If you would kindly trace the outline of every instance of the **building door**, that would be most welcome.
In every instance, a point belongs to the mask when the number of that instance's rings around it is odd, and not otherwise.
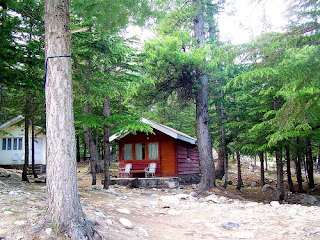
[[[174,141],[165,141],[160,143],[160,148],[161,172],[163,177],[170,176],[175,176],[175,158]]]
[[[43,145],[42,138],[35,138],[35,144],[34,142],[35,150],[35,164],[43,164]]]

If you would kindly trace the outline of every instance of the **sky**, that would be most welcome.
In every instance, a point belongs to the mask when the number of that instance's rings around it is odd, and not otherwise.
[[[279,32],[283,31],[286,24],[285,15],[286,7],[288,0],[267,0],[263,1],[253,0],[226,0],[227,4],[224,11],[222,11],[218,18],[221,41],[229,41],[233,44],[238,44],[247,42],[264,32],[276,31]],[[266,24],[263,24],[263,17],[265,14]]]
[[[259,36],[263,32],[267,32],[274,31],[281,32],[286,24],[285,15],[286,5],[289,0],[226,0],[226,5],[217,18],[220,32],[220,38],[222,41],[229,42],[233,44],[239,44],[248,42],[255,37]],[[155,37],[155,35],[152,31],[134,26],[130,26],[125,34],[128,37],[136,36],[143,42],[150,38]],[[263,17],[265,14],[266,24],[263,23]]]

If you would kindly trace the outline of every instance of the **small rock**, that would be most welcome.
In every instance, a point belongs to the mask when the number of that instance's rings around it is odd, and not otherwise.
[[[23,220],[19,221],[15,221],[14,224],[20,226],[26,225],[27,222]]]
[[[45,231],[46,234],[50,236],[51,235],[53,230],[51,229],[53,228],[47,228]]]
[[[271,200],[270,205],[274,207],[279,207],[280,205],[281,204],[277,201],[272,201]]]
[[[301,199],[300,203],[305,204],[314,204],[318,202],[318,199],[315,197],[311,195],[304,194],[304,196],[302,200]]]
[[[183,212],[179,211],[173,209],[170,209],[170,211],[169,209],[167,213],[170,215],[174,216],[178,216],[182,214],[182,213]]]
[[[224,223],[220,226],[222,227],[229,230],[238,229],[239,228],[239,224],[238,224],[234,222],[228,222]]]
[[[10,215],[14,213],[11,211],[4,211],[5,216],[6,215]]]
[[[34,227],[30,228],[30,232],[34,233],[38,233],[39,232],[43,229],[43,225],[35,225],[37,226],[32,226]]]
[[[106,219],[106,221],[107,225],[112,226],[113,225],[113,221],[110,219]]]
[[[193,184],[191,185],[192,189],[197,189],[197,184]]]
[[[179,182],[177,181],[167,181],[166,183],[169,188],[173,189],[179,187]]]
[[[205,198],[206,203],[207,202],[211,202],[220,203],[220,201],[218,197],[214,194],[212,194],[208,196]]]
[[[170,205],[175,205],[179,204],[180,200],[177,197],[173,196],[162,196],[158,199],[160,200],[164,203],[169,205],[170,208]]]
[[[129,214],[132,212],[129,210],[124,208],[120,208],[115,211],[117,211],[124,214]]]
[[[229,185],[233,185],[233,182],[232,181],[228,181],[227,185],[228,184]]]
[[[119,188],[119,185],[118,184],[114,184],[113,187],[115,188]]]
[[[194,191],[189,194],[193,197],[198,197],[198,193]]]
[[[93,190],[97,190],[99,191],[103,188],[101,186],[94,185],[90,188]]]
[[[229,199],[223,196],[222,195],[219,199],[220,203],[226,203],[230,200]]]
[[[133,225],[131,221],[125,218],[120,218],[119,221],[124,227],[128,229],[132,229]]]
[[[257,181],[253,181],[251,184],[251,187],[256,187],[257,185]]]
[[[106,218],[105,214],[99,211],[95,211],[95,215],[100,216],[98,217]]]
[[[1,169],[0,170],[0,177],[7,178],[8,176],[7,172],[5,170]]]
[[[273,191],[275,188],[272,186],[268,184],[266,184],[262,187],[262,191]]]
[[[144,236],[144,237],[149,238],[149,234],[148,233],[145,229],[141,227],[137,227],[136,229],[141,232]]]
[[[10,206],[6,206],[1,209],[3,211],[10,211],[11,209],[11,207]]]
[[[9,195],[15,196],[19,195],[19,193],[15,191],[11,191],[10,190]]]
[[[176,197],[180,200],[186,200],[192,198],[192,196],[191,195],[180,193],[182,194],[176,194],[175,197]]]
[[[106,193],[109,193],[113,195],[117,196],[120,194],[118,193],[114,190],[109,188],[110,189],[104,190]]]

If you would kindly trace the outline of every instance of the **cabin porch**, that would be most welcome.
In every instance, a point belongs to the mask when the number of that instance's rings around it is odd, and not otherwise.
[[[176,188],[182,185],[185,185],[198,184],[200,180],[199,176],[188,176],[186,177],[164,177],[142,178],[130,178],[132,177],[124,178],[111,178],[110,180],[110,184],[113,185],[118,184],[116,185],[129,186],[136,188],[142,187],[145,188]]]

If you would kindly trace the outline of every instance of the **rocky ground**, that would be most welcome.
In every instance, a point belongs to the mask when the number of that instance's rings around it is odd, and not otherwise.
[[[94,224],[95,228],[104,239],[116,240],[133,239],[177,239],[181,240],[196,239],[320,239],[320,206],[317,198],[306,194],[294,195],[289,195],[288,201],[296,203],[280,203],[276,201],[248,201],[243,194],[218,188],[199,197],[194,186],[186,186],[174,189],[131,189],[120,186],[113,186],[107,191],[102,189],[99,185],[95,187],[90,187],[90,175],[82,173],[79,184],[82,205],[87,218]],[[65,239],[64,235],[56,235],[55,229],[49,225],[45,224],[46,200],[46,188],[44,184],[28,183],[21,182],[20,171],[14,170],[5,170],[10,177],[0,177],[0,239]],[[265,190],[264,194],[273,195],[273,188]]]

